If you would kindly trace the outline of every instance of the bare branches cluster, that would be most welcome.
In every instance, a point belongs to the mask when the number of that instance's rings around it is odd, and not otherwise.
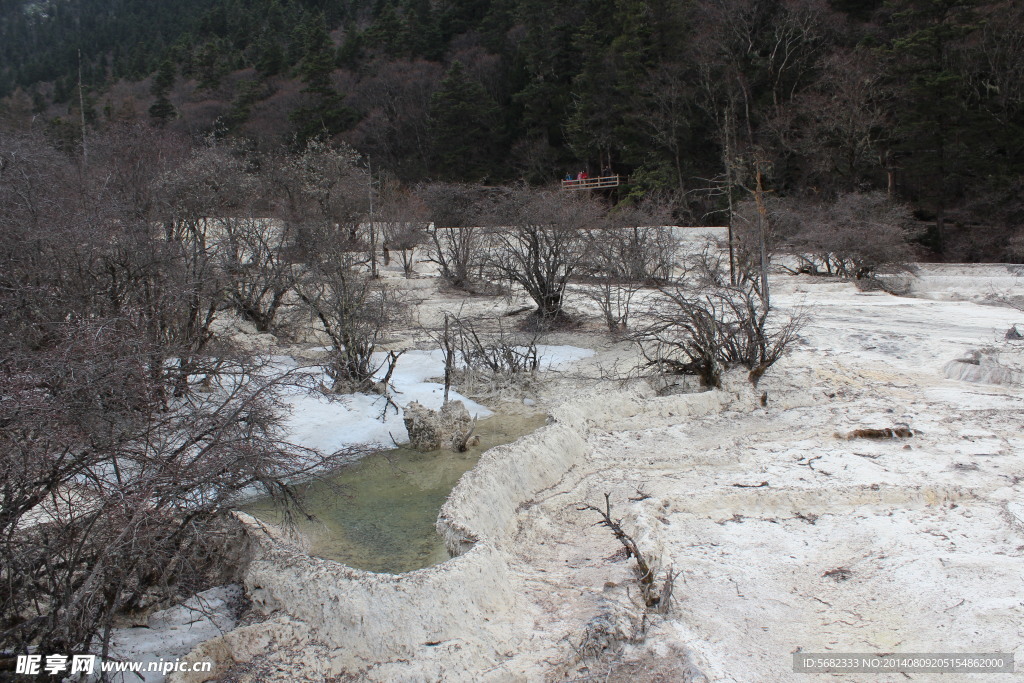
[[[605,503],[604,508],[589,504],[584,504],[577,507],[578,511],[592,511],[598,514],[601,519],[597,524],[610,530],[615,538],[622,546],[627,558],[633,558],[635,563],[634,572],[645,607],[660,613],[667,613],[671,606],[671,601],[674,590],[674,582],[679,574],[670,567],[666,570],[660,588],[657,584],[655,572],[656,568],[654,561],[643,553],[632,536],[623,528],[622,521],[613,517],[609,493],[604,493]]]
[[[0,444],[4,454],[0,486],[0,648],[7,652],[39,651],[74,653],[105,650],[116,616],[199,590],[231,573],[218,550],[231,534],[224,515],[239,493],[261,489],[287,498],[289,482],[351,457],[349,452],[321,453],[286,442],[278,389],[293,377],[214,334],[212,322],[221,311],[233,309],[266,330],[300,284],[310,287],[314,273],[324,280],[306,298],[322,300],[340,288],[329,277],[328,246],[360,244],[359,202],[365,202],[365,184],[357,198],[348,196],[359,176],[344,151],[312,147],[298,158],[264,158],[258,170],[239,151],[204,145],[188,151],[188,142],[148,129],[126,129],[95,145],[88,168],[30,136],[5,138],[0,144]],[[338,337],[342,351],[363,349],[374,334],[357,325],[353,334]],[[300,260],[302,250],[326,258]],[[352,291],[374,291],[360,280]],[[365,295],[356,305],[372,312]],[[335,365],[347,372],[351,359]]]
[[[908,209],[881,192],[841,194],[833,200],[821,203],[792,200],[776,202],[773,206],[773,219],[779,224],[784,240],[783,250],[798,258],[800,272],[832,275],[853,279],[871,278],[883,271],[902,268],[913,257],[909,240],[913,235],[910,227],[912,220]]]
[[[511,332],[503,325],[499,325],[497,333],[481,333],[473,321],[458,317],[451,317],[448,322],[448,330],[453,341],[451,346],[461,364],[466,370],[501,375],[536,372],[541,364],[537,346],[539,335],[535,330],[532,334],[516,334]]]
[[[738,284],[731,284],[723,256],[714,245],[708,243],[703,250],[684,259],[680,273],[669,282],[658,285],[657,298],[645,316],[645,323],[634,332],[633,337],[649,364],[666,373],[696,375],[706,387],[721,388],[724,371],[736,367],[745,367],[752,384],[756,385],[767,369],[781,358],[797,339],[803,320],[799,314],[780,319],[760,291],[761,279],[750,274],[740,278]]]
[[[587,232],[604,227],[606,218],[605,207],[587,194],[523,188],[515,188],[507,192],[496,205],[492,214],[490,235],[495,245],[486,264],[493,278],[520,286],[537,306],[535,314],[542,323],[553,323],[564,316],[563,303],[567,285],[582,268],[594,246]]]

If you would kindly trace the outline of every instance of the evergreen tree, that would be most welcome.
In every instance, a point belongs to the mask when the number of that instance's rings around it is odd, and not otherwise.
[[[296,127],[298,142],[302,144],[311,139],[323,135],[332,136],[350,127],[356,120],[355,112],[344,104],[342,95],[333,88],[330,78],[335,66],[335,51],[326,27],[323,15],[314,15],[300,28],[304,55],[297,71],[306,87],[302,91],[308,103],[294,110],[289,117]]]
[[[634,120],[646,109],[640,89],[649,68],[654,64],[656,55],[653,46],[653,10],[645,0],[614,0],[602,3],[599,10],[587,20],[576,36],[576,45],[582,56],[582,68],[573,81],[573,107],[566,126],[566,133],[572,148],[580,159],[593,160],[603,166],[613,164],[613,158],[639,164],[649,150],[648,139],[638,135],[640,128]]]
[[[176,111],[168,97],[169,93],[175,82],[175,69],[170,60],[164,60],[154,77],[151,88],[151,93],[156,99],[149,109],[149,114],[156,124],[161,126],[176,117]]]
[[[445,42],[442,38],[437,18],[432,10],[430,0],[408,0],[405,12],[405,25],[410,47],[411,56],[421,56],[428,59],[438,61],[443,57]]]
[[[383,50],[385,54],[394,57],[408,56],[410,46],[408,38],[407,28],[403,20],[399,15],[394,5],[390,3],[384,6],[375,23],[367,33],[367,37],[371,43]]]
[[[259,99],[263,83],[259,80],[247,80],[239,83],[236,95],[228,112],[221,118],[220,123],[228,130],[235,130],[249,118],[253,104]]]
[[[564,143],[563,129],[571,102],[570,94],[572,77],[579,71],[579,54],[573,44],[574,24],[584,16],[574,6],[556,5],[539,0],[519,0],[518,17],[527,27],[526,35],[516,47],[515,63],[521,73],[518,79],[523,83],[513,97],[513,103],[520,109],[518,133],[522,136],[540,136],[552,147],[562,147]]]
[[[573,79],[572,90],[573,105],[566,124],[566,135],[570,145],[579,160],[598,162],[599,166],[604,164],[619,147],[615,134],[621,122],[616,98],[608,96],[618,88],[617,77],[613,56],[601,36],[595,20],[588,20],[577,37],[577,44],[584,61],[582,71]]]
[[[363,50],[365,39],[363,32],[353,31],[346,35],[345,39],[338,51],[338,60],[341,65],[347,67],[352,68],[357,66],[363,54]]]
[[[214,90],[219,86],[221,79],[226,74],[224,51],[220,41],[212,40],[199,47],[195,54],[193,62],[195,70],[195,74],[199,81],[198,89]]]
[[[267,30],[260,34],[254,46],[254,65],[257,71],[263,76],[272,76],[281,72],[285,66],[285,54],[279,36],[273,36]]]
[[[978,149],[972,132],[978,130],[977,110],[973,107],[956,56],[962,51],[966,38],[979,28],[973,10],[978,0],[911,0],[893,15],[893,24],[898,33],[889,46],[891,89],[896,104],[897,132],[905,183],[933,212],[936,227],[930,236],[939,252],[944,248],[946,208],[962,192],[964,176],[970,172],[971,158]]]
[[[433,170],[444,179],[479,180],[496,175],[497,155],[501,140],[500,121],[498,108],[481,84],[469,76],[461,62],[455,61],[431,99],[429,119]]]

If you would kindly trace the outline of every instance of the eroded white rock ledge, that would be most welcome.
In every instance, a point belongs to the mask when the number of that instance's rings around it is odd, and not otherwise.
[[[498,679],[497,665],[527,642],[530,633],[518,618],[521,598],[509,576],[508,558],[520,510],[558,484],[569,470],[583,461],[588,453],[587,433],[594,426],[610,429],[672,421],[722,410],[727,405],[753,408],[756,398],[741,382],[734,391],[720,391],[656,398],[633,391],[612,391],[581,397],[558,406],[552,412],[550,424],[514,442],[486,451],[475,468],[462,477],[440,512],[437,527],[454,558],[439,565],[399,575],[375,574],[307,555],[275,529],[241,513],[238,518],[250,527],[255,551],[244,582],[255,608],[270,616],[267,621],[236,629],[199,646],[187,659],[214,661],[214,672],[198,678],[178,673],[169,680],[183,682],[217,678],[231,667],[272,651],[284,654],[292,669],[263,672],[262,679],[303,680],[358,673],[367,680],[480,679],[491,670]]]

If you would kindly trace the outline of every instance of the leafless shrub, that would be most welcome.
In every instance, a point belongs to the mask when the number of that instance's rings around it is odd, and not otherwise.
[[[162,230],[152,249],[137,242],[131,246],[144,252],[159,248],[174,267],[151,277],[150,291],[158,292],[166,304],[154,310],[156,331],[165,338],[165,345],[177,348],[177,382],[182,386],[202,369],[198,366],[213,336],[211,327],[217,310],[228,304],[262,331],[269,331],[284,298],[293,285],[294,273],[287,253],[291,246],[290,225],[254,218],[253,211],[265,201],[263,180],[248,170],[248,162],[238,150],[217,145],[197,148],[188,159],[159,176],[155,215]]]
[[[210,324],[224,300],[223,274],[218,267],[208,217],[220,211],[230,200],[217,189],[216,168],[226,176],[233,173],[234,161],[217,149],[204,149],[162,165],[164,148],[152,145],[147,159],[141,150],[124,142],[128,157],[97,155],[89,173],[77,173],[71,161],[40,151],[41,142],[29,140],[19,144],[37,151],[6,156],[4,185],[16,190],[0,212],[5,241],[20,248],[3,253],[8,280],[7,301],[18,313],[13,319],[20,325],[35,315],[36,323],[20,328],[32,336],[45,331],[52,320],[123,319],[131,322],[151,343],[150,372],[168,377],[167,387],[179,395],[188,388],[188,376],[195,375],[213,337]],[[149,164],[158,168],[144,173],[133,167]],[[33,226],[31,234],[24,234],[26,226]]]
[[[586,284],[584,291],[585,296],[595,302],[600,310],[605,324],[609,331],[615,333],[621,333],[629,327],[635,296],[645,288],[641,282],[625,279],[602,278]]]
[[[885,270],[891,271],[904,267],[912,255],[908,240],[911,236],[911,217],[907,208],[892,201],[884,192],[841,194],[832,202],[820,204],[793,199],[774,204],[774,215],[781,224],[786,235],[786,251],[799,258],[798,270],[812,274],[821,274],[853,279],[871,278]]]
[[[894,265],[877,269],[869,275],[855,280],[855,286],[861,291],[880,291],[897,296],[908,296],[913,292],[916,267],[908,264],[894,264]]]
[[[1006,290],[995,293],[993,299],[1001,304],[1020,311],[1024,311],[1024,294],[1017,293],[1024,290],[1019,285],[1024,283],[1024,267],[1020,266],[1007,266],[1011,273],[1015,275],[1018,286],[1012,287]],[[1020,339],[1019,334],[1017,331],[1017,325],[1013,325],[1006,333],[1006,339],[1011,340]]]
[[[510,385],[522,388],[532,382],[540,366],[539,331],[528,333],[509,329],[500,318],[496,324],[491,320],[472,320],[458,313],[446,312],[443,327],[437,330],[423,330],[441,348],[444,364],[444,401],[447,402],[452,385],[459,384],[462,391],[476,394],[499,393]]]
[[[480,332],[472,321],[463,318],[451,317],[450,327],[453,338],[453,345],[458,359],[467,370],[498,375],[507,375],[534,372],[539,369],[540,361],[537,345],[539,335],[512,334],[501,325],[496,333],[488,334]]]
[[[605,226],[605,212],[602,205],[588,195],[550,190],[536,190],[528,188],[518,188],[509,191],[501,198],[490,221],[495,248],[489,255],[488,268],[495,279],[520,286],[537,305],[535,314],[540,321],[550,324],[563,316],[563,302],[566,286],[586,262],[588,253],[594,247],[586,231]]]
[[[487,245],[483,228],[484,218],[488,211],[488,201],[479,188],[456,184],[437,183],[418,187],[417,192],[427,206],[431,223],[425,230],[433,248],[430,260],[438,266],[442,278],[455,288],[472,291],[479,287],[482,279],[482,269],[487,257]]]
[[[760,295],[757,278],[745,277],[740,285],[730,285],[725,281],[726,273],[719,256],[710,249],[690,258],[682,275],[673,281],[658,288],[659,301],[652,306],[645,325],[632,336],[649,363],[665,372],[697,375],[704,386],[721,388],[723,371],[740,365],[749,371],[748,378],[755,386],[767,369],[782,357],[796,340],[803,321],[799,314],[777,323],[770,307]]]
[[[671,278],[678,261],[680,244],[672,227],[668,224],[672,214],[665,203],[650,202],[636,206],[617,207],[608,215],[608,229],[616,235],[608,239],[596,239],[603,252],[613,254],[619,265],[613,270],[605,271],[621,277],[653,285]],[[591,233],[594,238],[598,238],[599,234]]]

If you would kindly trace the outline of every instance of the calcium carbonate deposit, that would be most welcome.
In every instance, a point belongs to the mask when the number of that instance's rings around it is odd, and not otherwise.
[[[1003,336],[1024,312],[970,301],[971,276],[959,273],[960,298],[948,296],[949,278],[941,278],[942,296],[911,299],[858,291],[852,284],[779,277],[774,282],[775,303],[783,309],[804,309],[810,317],[798,348],[752,388],[742,376],[729,376],[726,391],[658,396],[646,383],[601,379],[634,360],[631,348],[593,333],[566,333],[553,341],[597,350],[573,371],[552,376],[534,398],[552,422],[515,443],[490,449],[460,481],[440,513],[438,527],[455,559],[403,575],[373,574],[309,556],[271,528],[246,516],[255,544],[245,588],[264,621],[241,626],[200,646],[190,658],[213,660],[236,680],[518,681],[569,680],[761,681],[824,680],[792,673],[794,652],[1013,652],[1024,662],[1024,436],[1022,432],[1024,389],[1013,375],[950,375],[948,364],[976,352],[1019,364],[1024,346]],[[587,504],[602,505],[607,492],[614,514],[655,566],[659,581],[669,569],[676,573],[673,605],[666,615],[643,610],[631,561]],[[903,681],[904,675],[848,675],[827,680]],[[957,681],[947,674],[912,674],[912,681]],[[1012,676],[992,673],[969,679],[1008,681]]]

